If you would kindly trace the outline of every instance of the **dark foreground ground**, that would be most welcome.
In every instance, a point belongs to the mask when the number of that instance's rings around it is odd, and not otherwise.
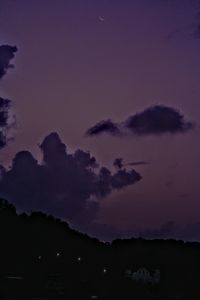
[[[186,243],[182,241],[166,240],[158,240],[150,241],[141,239],[115,240],[112,244],[104,243],[70,229],[67,224],[42,213],[33,213],[29,216],[24,214],[17,215],[14,207],[5,201],[0,201],[0,300],[35,300],[50,299],[55,300],[66,299],[71,300],[86,299],[110,300],[114,299],[127,300],[158,299],[162,300],[189,299],[200,299],[200,243]]]

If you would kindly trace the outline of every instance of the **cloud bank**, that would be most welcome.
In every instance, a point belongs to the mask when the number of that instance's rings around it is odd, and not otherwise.
[[[105,133],[113,135],[130,135],[137,136],[158,135],[171,134],[184,133],[190,130],[194,127],[194,123],[185,120],[184,116],[177,110],[173,108],[162,105],[156,105],[148,108],[141,112],[135,114],[129,117],[123,122],[117,124],[112,122],[111,120],[107,121],[101,121],[86,131],[88,136],[93,136]],[[109,122],[109,126],[107,126],[107,122]]]
[[[134,184],[141,180],[142,176],[133,169],[128,171],[124,168],[112,174],[110,170],[97,164],[95,157],[91,156],[89,152],[86,152],[79,149],[69,155],[66,145],[60,139],[59,135],[55,132],[46,136],[40,147],[43,154],[42,164],[38,162],[29,151],[22,151],[16,154],[13,160],[11,168],[8,170],[3,169],[0,182],[0,196],[17,206],[18,210],[27,212],[38,210],[46,212],[69,221],[80,226],[85,226],[94,221],[98,212],[101,199],[106,197],[114,190],[118,190]]]

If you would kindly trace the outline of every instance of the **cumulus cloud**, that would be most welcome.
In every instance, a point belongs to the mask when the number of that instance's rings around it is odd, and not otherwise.
[[[157,105],[146,109],[142,112],[141,112],[129,117],[126,122],[125,126],[135,134],[140,135],[158,134],[186,132],[193,127],[193,124],[184,120],[184,116],[178,111],[173,108],[162,105]]]
[[[1,45],[0,48],[0,78],[2,78],[6,73],[9,68],[13,68],[14,66],[9,62],[14,58],[16,51],[17,53],[17,47],[8,45]]]
[[[94,126],[87,130],[87,134],[91,136],[98,135],[99,131],[94,130],[100,128],[100,132],[105,132],[110,134],[121,135],[133,135],[137,136],[156,135],[161,135],[169,133],[171,134],[182,133],[186,132],[190,130],[194,127],[193,123],[185,120],[183,115],[177,110],[173,108],[162,105],[156,105],[148,108],[141,112],[135,114],[129,117],[123,122],[119,124],[116,124],[109,120],[109,126],[114,125],[115,131],[107,129],[101,126],[101,124],[104,124],[104,121],[98,123]]]
[[[120,131],[117,125],[110,120],[102,120],[95,125],[89,129],[87,130],[86,134],[90,136],[100,135],[100,134],[104,133],[108,133],[113,135],[117,135],[121,132]]]
[[[57,133],[52,133],[46,137],[40,146],[43,156],[42,163],[38,162],[29,151],[22,151],[16,154],[10,169],[3,172],[0,181],[0,196],[6,199],[17,206],[18,210],[23,211],[40,210],[52,214],[70,221],[75,224],[84,224],[84,226],[94,221],[98,212],[101,199],[107,196],[114,190],[125,188],[127,186],[132,185],[141,180],[141,175],[134,170],[128,171],[126,169],[120,170],[113,174],[105,167],[100,168],[97,163],[95,158],[89,153],[79,149],[73,153],[69,154],[65,145],[61,140]]]

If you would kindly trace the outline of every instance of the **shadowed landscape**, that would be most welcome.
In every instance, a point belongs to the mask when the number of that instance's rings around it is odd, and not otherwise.
[[[115,240],[111,243],[103,242],[71,229],[65,222],[40,212],[33,212],[29,215],[16,213],[15,207],[4,200],[0,201],[0,234],[1,238],[0,257],[0,299],[4,300],[25,299],[50,299],[54,300],[65,299],[152,299],[189,299],[200,296],[199,282],[200,254],[200,244],[171,240],[148,240],[140,239]]]

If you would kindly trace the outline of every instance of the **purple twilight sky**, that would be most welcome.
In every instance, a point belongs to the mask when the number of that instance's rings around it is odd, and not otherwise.
[[[105,166],[114,172],[113,161],[117,158],[123,157],[124,164],[131,162],[149,162],[126,167],[128,171],[132,168],[141,175],[142,179],[134,184],[114,191],[101,199],[95,221],[103,224],[114,231],[136,233],[162,227],[166,223],[172,221],[178,226],[194,227],[194,232],[200,221],[200,126],[200,83],[200,6],[199,1],[191,0],[33,0],[0,0],[0,45],[7,45],[17,46],[18,50],[13,61],[15,68],[8,71],[6,75],[0,82],[1,97],[11,99],[16,117],[16,125],[12,133],[15,137],[1,151],[0,163],[8,167],[12,165],[12,159],[18,151],[29,150],[39,162],[42,156],[38,146],[50,132],[57,132],[65,145],[69,154],[79,148],[92,154],[101,166]],[[118,125],[129,117],[154,105],[162,105],[180,111],[187,122],[194,122],[196,126],[184,132],[157,134],[133,134],[111,135],[104,133],[88,137],[85,132],[100,121],[110,119]]]

